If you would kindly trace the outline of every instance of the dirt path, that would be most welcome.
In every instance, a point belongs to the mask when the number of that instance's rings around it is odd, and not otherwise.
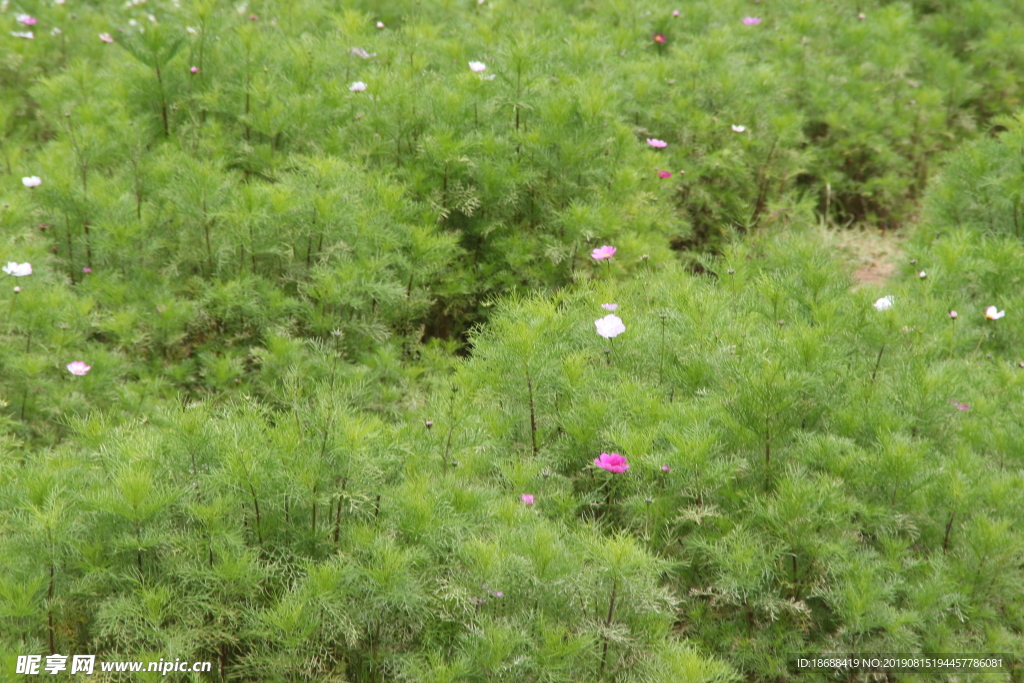
[[[895,271],[897,261],[901,258],[903,236],[899,233],[854,229],[849,229],[844,231],[833,231],[832,234],[837,246],[844,254],[854,277],[857,281],[855,288],[866,286],[882,286]]]

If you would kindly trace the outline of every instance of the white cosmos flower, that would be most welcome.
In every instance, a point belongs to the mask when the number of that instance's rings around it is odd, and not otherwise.
[[[349,90],[353,92],[362,92],[367,90],[367,84],[358,80],[350,85]]]
[[[7,262],[9,263],[1,269],[9,275],[15,277],[19,277],[31,275],[33,271],[30,263]]]
[[[34,33],[31,31],[24,32],[11,32],[10,35],[14,37],[19,38],[30,39],[28,40],[34,39]]]
[[[884,311],[890,309],[893,305],[894,301],[894,297],[891,295],[889,295],[884,297],[880,298],[873,304],[876,309],[880,311]]]
[[[28,188],[32,188],[40,186],[42,182],[40,177],[36,176],[31,176],[27,177],[23,177],[22,180],[23,185]]]
[[[1001,318],[1005,315],[1005,311],[998,311],[996,306],[989,306],[985,312],[985,318],[992,320],[996,320]]]
[[[477,61],[470,61],[468,64],[470,69],[474,72],[482,72],[487,69],[485,63]]]
[[[599,335],[605,338],[613,338],[624,332],[626,329],[621,319],[612,313],[602,318],[595,321],[596,330]]]
[[[746,130],[745,126],[733,124],[731,127],[734,132],[741,133],[745,131]]]

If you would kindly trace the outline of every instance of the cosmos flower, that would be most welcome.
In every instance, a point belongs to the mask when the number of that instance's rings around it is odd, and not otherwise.
[[[192,66],[189,71],[190,71],[191,74],[197,74],[199,71],[198,67],[194,66]]]
[[[597,333],[602,337],[610,339],[615,337],[624,332],[626,329],[622,320],[617,316],[613,314],[609,314],[603,318],[596,320],[595,323]]]
[[[593,250],[591,255],[593,259],[600,260],[610,258],[617,252],[617,248],[609,245],[605,245]]]
[[[657,174],[660,178],[666,179],[672,177],[672,173],[668,171],[664,170],[659,170],[658,169]]]
[[[927,278],[927,273],[924,271],[920,271],[918,275],[919,279],[923,279]]]
[[[652,36],[655,43],[664,44],[666,41],[666,36],[661,33],[657,33]]]
[[[741,20],[743,24],[749,26],[754,26],[760,24],[762,20],[760,17],[745,17]]]
[[[996,306],[989,306],[985,312],[985,317],[990,320],[996,320],[1001,318],[1005,315],[1005,311],[998,311]]]
[[[678,17],[680,16],[680,12],[679,10],[675,10],[672,12],[672,16],[674,17]]]
[[[487,69],[485,63],[477,61],[470,61],[468,64],[470,69],[474,72],[482,72]]]
[[[649,138],[645,140],[651,147],[658,148],[663,148],[667,146],[667,142],[657,139]]]
[[[82,271],[84,274],[90,274],[92,273],[92,269],[89,267],[84,267],[83,266]]]
[[[383,29],[385,28],[385,24],[383,22],[379,21],[376,24],[376,28],[379,29]]]
[[[880,298],[873,304],[876,310],[883,311],[888,310],[892,307],[894,302],[894,297],[891,295],[890,295]]]
[[[604,303],[606,304],[601,304],[601,308],[608,311],[614,311],[618,308],[618,304],[614,303]]]
[[[74,361],[66,365],[67,370],[72,374],[78,376],[84,376],[91,370],[91,366],[82,361]]]
[[[109,33],[100,33],[99,36],[100,40],[106,43],[113,43],[114,41],[112,37],[111,37]]]
[[[594,459],[595,465],[612,473],[622,473],[629,469],[629,465],[626,458],[616,453],[602,453],[599,458]]]
[[[19,38],[30,39],[28,40],[34,39],[34,34],[31,30],[26,32],[11,32],[10,35],[14,37]]]
[[[16,18],[17,21],[27,26],[31,26],[35,25],[39,21],[35,18],[27,14],[19,14]]]
[[[958,402],[954,399],[950,399],[950,402],[955,406],[958,411],[966,411],[970,409],[968,404]]]
[[[522,494],[521,499],[524,504],[530,506],[534,504],[534,496],[531,494]]]
[[[741,125],[733,124],[731,127],[733,131],[737,133],[741,133],[745,131],[746,130],[745,126]]]
[[[33,271],[30,263],[19,263],[11,261],[1,269],[10,276],[17,277],[21,277],[31,275]]]
[[[666,473],[670,473],[671,471],[671,467],[667,464],[665,464],[661,466],[661,470]]]
[[[958,317],[958,312],[954,310],[950,310],[948,314],[951,319],[956,320]]]
[[[368,59],[376,56],[378,53],[369,53],[365,50],[357,47],[353,47],[350,51],[350,54],[357,56],[363,59]]]
[[[367,90],[367,84],[361,81],[357,81],[350,84],[349,90],[353,92],[362,92]]]
[[[22,182],[25,187],[32,188],[40,186],[42,182],[40,177],[36,176],[30,176],[28,177],[23,177]]]

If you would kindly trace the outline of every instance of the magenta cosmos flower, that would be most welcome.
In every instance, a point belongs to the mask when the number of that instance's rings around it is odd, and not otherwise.
[[[91,370],[91,366],[82,361],[74,361],[65,366],[71,374],[78,376],[84,376]]]
[[[27,14],[21,14],[16,17],[17,21],[25,25],[30,26],[37,24],[37,19]]]
[[[655,43],[664,44],[666,41],[666,36],[661,33],[657,33],[652,36]]]
[[[660,178],[666,179],[672,177],[672,173],[668,171],[663,170],[659,170],[658,169],[657,174]]]
[[[617,248],[609,245],[605,245],[593,250],[591,255],[593,259],[598,260],[607,259],[612,257],[617,252]]]
[[[667,146],[667,142],[659,139],[648,138],[646,141],[649,145],[655,148],[663,148]]]
[[[950,402],[955,406],[958,411],[966,411],[970,409],[968,404],[958,402],[954,399],[950,399]]]
[[[530,506],[534,504],[534,496],[531,494],[522,494],[521,499],[524,504]]]
[[[599,458],[594,459],[595,465],[612,473],[622,473],[629,469],[629,465],[626,458],[616,453],[602,453]]]
[[[762,20],[760,17],[744,17],[742,20],[743,25],[752,26],[760,24]]]

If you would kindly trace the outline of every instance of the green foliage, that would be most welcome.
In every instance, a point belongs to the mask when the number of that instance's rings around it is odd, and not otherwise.
[[[112,8],[101,3],[32,5],[34,38],[0,37],[0,260],[32,264],[32,275],[0,277],[0,645],[9,653],[93,652],[105,660],[153,658],[213,661],[218,680],[484,682],[826,680],[794,667],[799,652],[1023,652],[1022,423],[1021,168],[1024,125],[1003,115],[997,139],[974,135],[1018,104],[1019,18],[1013,2],[869,2],[827,9],[799,0],[757,5],[761,23],[746,26],[747,2],[711,0],[639,8],[630,2],[457,3],[151,2]],[[906,242],[908,262],[882,293],[854,289],[822,226],[842,220],[896,227],[913,215],[940,153],[965,137],[924,196],[924,220]],[[613,302],[627,330],[607,339],[594,326]],[[630,469],[616,474],[593,464],[603,452],[626,455]],[[604,243],[618,247],[612,259],[589,258]]]

